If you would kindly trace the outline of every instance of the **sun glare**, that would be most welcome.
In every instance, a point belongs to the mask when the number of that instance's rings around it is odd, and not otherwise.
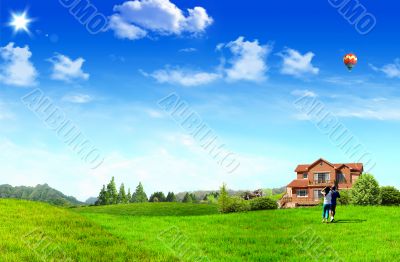
[[[28,26],[31,21],[32,20],[28,18],[26,12],[25,12],[18,14],[12,13],[12,19],[10,23],[10,26],[14,27],[14,31],[17,32],[22,30],[28,33],[29,33],[29,29]]]

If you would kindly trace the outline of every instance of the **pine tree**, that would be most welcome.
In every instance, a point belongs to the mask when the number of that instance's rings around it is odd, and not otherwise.
[[[145,202],[149,201],[148,200],[146,193],[144,191],[143,186],[140,182],[136,189],[136,190],[132,197],[132,202],[140,203]]]
[[[107,186],[108,202],[108,204],[117,204],[118,202],[118,194],[115,183],[114,177],[113,176],[110,182]]]
[[[227,191],[225,182],[220,189],[220,193],[218,199],[219,210],[221,213],[225,213],[229,211],[228,210],[230,202],[230,198]]]
[[[198,201],[196,195],[194,193],[190,193],[190,197],[191,197],[193,203],[197,203]]]
[[[177,199],[174,193],[172,192],[168,192],[168,194],[166,198],[166,201],[169,202],[177,202]]]
[[[130,203],[132,201],[132,197],[131,192],[129,187],[127,197],[127,203]]]
[[[153,193],[150,197],[149,202],[166,202],[166,198],[163,192],[157,192]],[[157,199],[157,201],[154,200]]]
[[[95,204],[98,205],[106,205],[107,203],[107,197],[105,185],[104,184],[100,192],[97,200]]]
[[[118,196],[118,203],[126,204],[127,202],[127,196],[125,190],[124,184],[122,183],[120,187],[119,193]]]
[[[192,203],[192,199],[190,194],[188,193],[186,193],[182,201],[184,203]]]

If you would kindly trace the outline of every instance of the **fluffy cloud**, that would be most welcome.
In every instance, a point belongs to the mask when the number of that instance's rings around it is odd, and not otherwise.
[[[88,103],[94,99],[89,95],[85,94],[68,94],[63,97],[62,100],[67,102],[81,104]]]
[[[228,81],[244,80],[253,81],[259,82],[265,80],[266,76],[265,75],[269,68],[266,63],[265,59],[272,49],[272,47],[268,45],[260,45],[258,40],[250,41],[244,41],[244,37],[240,37],[236,40],[231,42],[225,45],[220,43],[217,47],[218,51],[224,47],[228,48],[231,52],[233,56],[229,62],[231,65],[230,67],[225,69],[226,77]]]
[[[169,68],[157,70],[150,74],[141,72],[146,76],[149,76],[155,79],[160,83],[165,83],[176,84],[186,86],[195,86],[207,84],[219,79],[223,79],[229,82],[244,80],[245,81],[249,81],[260,82],[266,79],[266,72],[268,71],[268,67],[266,63],[266,58],[273,48],[268,45],[260,45],[258,40],[250,41],[245,41],[243,36],[226,44],[222,43],[217,45],[216,50],[221,51],[225,48],[229,50],[231,54],[231,56],[226,64],[223,57],[222,62],[216,70],[210,72],[202,71],[196,71],[185,69],[171,69]]]
[[[184,86],[195,86],[208,84],[220,78],[220,76],[218,73],[214,73],[195,71],[186,70],[177,68],[178,69],[171,69],[165,68],[167,69],[163,69],[157,70],[150,74],[144,73],[143,74],[150,77],[154,78],[157,82],[162,83],[176,84]]]
[[[31,86],[36,84],[37,71],[33,65],[29,60],[32,55],[30,51],[28,46],[22,47],[16,47],[12,41],[9,44],[3,47],[0,47],[0,55],[4,62],[0,66],[0,82],[10,85],[21,86]]]
[[[118,15],[114,15],[110,17],[110,22],[109,26],[114,30],[114,33],[117,38],[133,40],[139,39],[145,37],[147,34],[147,32],[140,28],[127,22],[121,18],[122,17]]]
[[[319,73],[319,68],[314,67],[311,63],[315,53],[309,52],[303,55],[299,52],[293,49],[288,48],[279,54],[283,59],[283,64],[281,70],[281,74],[291,75],[297,77],[304,76],[302,75],[310,74],[315,75]]]
[[[110,18],[110,29],[114,30],[116,36],[120,38],[126,38],[132,40],[142,38],[146,36],[148,32],[152,32],[163,35],[170,35],[172,34],[179,35],[186,32],[193,34],[197,34],[203,32],[208,26],[212,24],[213,20],[207,13],[203,7],[195,7],[192,9],[188,9],[186,14],[173,3],[168,0],[136,0],[134,1],[127,1],[120,5],[113,6],[115,12]]]
[[[375,71],[380,71],[384,73],[387,77],[392,78],[400,78],[400,59],[395,59],[394,63],[385,65],[383,67],[379,68],[374,66],[375,65],[370,64],[370,67]]]
[[[64,55],[60,54],[56,54],[56,55],[48,60],[53,64],[53,71],[51,77],[56,80],[61,80],[69,82],[70,81],[80,79],[86,80],[89,78],[89,74],[83,72],[82,67],[85,60],[80,57],[74,60]]]

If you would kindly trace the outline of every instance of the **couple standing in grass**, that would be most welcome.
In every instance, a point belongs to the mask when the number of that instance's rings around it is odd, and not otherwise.
[[[324,197],[323,210],[323,218],[322,222],[328,222],[329,217],[329,213],[331,215],[330,222],[334,222],[334,218],[336,211],[337,198],[340,198],[340,195],[335,186],[332,187],[332,188],[328,186],[322,190],[322,193]]]

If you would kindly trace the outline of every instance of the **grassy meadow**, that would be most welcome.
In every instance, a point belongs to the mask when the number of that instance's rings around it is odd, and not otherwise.
[[[0,231],[2,239],[0,246],[0,261],[48,261],[52,259],[72,261],[310,261],[314,260],[329,261],[396,261],[400,255],[400,230],[398,226],[399,207],[370,207],[338,206],[337,211],[337,223],[322,224],[320,207],[295,209],[256,211],[244,213],[219,214],[215,205],[207,205],[175,203],[153,203],[62,209],[45,204],[12,200],[0,200],[0,216],[2,220]],[[49,250],[40,247],[40,236],[45,236]]]

